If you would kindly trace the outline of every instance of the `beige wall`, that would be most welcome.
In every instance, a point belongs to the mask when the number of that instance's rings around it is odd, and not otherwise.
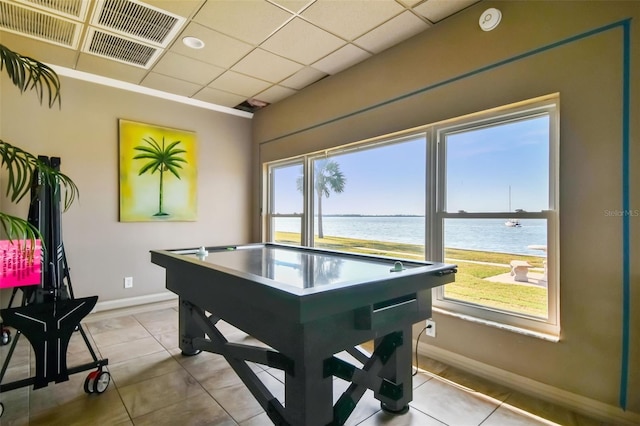
[[[640,100],[637,84],[640,80],[638,30],[640,2],[488,2],[476,5],[417,36],[338,75],[323,80],[299,94],[258,112],[253,119],[254,147],[259,163],[353,142],[556,92],[560,93],[560,263],[561,341],[554,343],[443,315],[433,315],[438,325],[438,338],[429,340],[429,345],[517,376],[611,406],[617,413],[621,381],[623,276],[622,219],[605,215],[604,210],[622,210],[622,27],[618,25],[587,37],[569,38],[632,17],[631,130],[631,209],[640,209],[638,140]],[[631,340],[628,409],[640,414],[640,369],[636,366],[640,351],[638,286],[640,282],[640,217],[631,217],[631,289]],[[502,9],[503,21],[495,31],[485,33],[478,29],[478,19],[482,10],[493,6]],[[254,204],[253,222],[258,238],[258,204]],[[257,176],[253,190],[258,191],[261,184]]]
[[[250,119],[225,114],[68,78],[62,77],[62,109],[39,106],[36,95],[29,93],[21,95],[4,76],[0,81],[2,85],[0,138],[38,155],[59,156],[62,160],[61,170],[75,181],[80,191],[80,198],[63,216],[63,237],[74,289],[76,296],[99,295],[99,303],[125,301],[130,298],[139,301],[164,291],[164,269],[150,263],[149,250],[249,242],[249,220],[251,161]],[[137,223],[119,223],[118,218],[118,118],[194,131],[198,139],[198,219],[194,222]],[[25,202],[16,207],[0,196],[2,210],[26,217],[28,206]],[[133,276],[133,289],[123,289],[124,276]],[[7,304],[6,291],[3,295],[2,306]]]

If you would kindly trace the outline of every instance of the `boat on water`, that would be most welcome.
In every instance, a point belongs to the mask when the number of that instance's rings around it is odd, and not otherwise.
[[[509,219],[505,222],[505,226],[510,227],[520,227],[522,226],[519,219]],[[511,187],[509,184],[509,212],[511,212]],[[521,212],[524,210],[520,209],[516,209],[516,212]]]

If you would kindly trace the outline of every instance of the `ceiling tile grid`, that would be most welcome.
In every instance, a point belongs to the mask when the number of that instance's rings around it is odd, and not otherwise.
[[[290,22],[261,44],[261,48],[265,49],[278,55],[288,58],[306,65],[313,63],[332,52],[345,45],[345,41],[299,18],[295,18]]]
[[[336,74],[421,32],[480,0],[145,0],[66,0],[62,2],[47,0],[0,0],[0,6],[26,17],[26,24],[19,27],[0,18],[0,35],[11,33],[10,39],[18,45],[7,46],[31,57],[47,58],[48,63],[131,83],[219,105],[246,110],[248,105],[258,108],[281,100],[330,75]],[[57,34],[52,34],[53,40],[35,39],[33,34],[42,19],[65,21],[79,28],[77,38],[66,50],[76,51],[75,55],[62,55],[59,64],[50,53]],[[205,43],[201,49],[188,48],[181,40],[187,36],[197,37]]]

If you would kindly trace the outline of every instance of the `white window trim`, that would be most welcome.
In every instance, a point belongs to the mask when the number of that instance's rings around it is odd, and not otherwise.
[[[429,221],[428,228],[432,231],[429,257],[435,261],[443,261],[444,243],[443,231],[444,219],[451,218],[458,218],[547,219],[547,264],[548,318],[538,318],[457,300],[445,299],[443,287],[435,289],[433,305],[444,313],[467,319],[471,318],[489,325],[496,325],[506,329],[520,330],[527,335],[531,331],[542,336],[552,336],[547,340],[559,337],[560,329],[559,304],[559,240],[558,187],[559,173],[558,166],[559,144],[559,100],[556,95],[540,100],[520,103],[517,107],[504,109],[448,122],[446,126],[434,126],[433,132],[436,136],[432,140],[433,146],[428,152],[435,156],[431,160],[432,181],[436,181],[435,205],[427,216]],[[459,213],[446,211],[445,199],[446,177],[446,163],[444,135],[459,131],[502,123],[534,116],[538,114],[549,114],[549,210],[537,212]]]
[[[463,302],[444,299],[444,291],[442,287],[434,289],[433,311],[551,341],[558,341],[560,334],[560,301],[559,280],[560,274],[559,251],[559,113],[560,103],[558,94],[552,94],[530,100],[415,128],[409,130],[287,159],[265,163],[264,174],[266,178],[264,236],[269,242],[273,239],[272,218],[283,216],[272,214],[271,193],[273,186],[271,169],[292,164],[301,164],[303,168],[304,184],[302,226],[302,245],[311,246],[313,242],[314,191],[313,184],[313,160],[353,150],[373,148],[377,145],[390,144],[419,135],[425,135],[427,142],[426,153],[426,186],[427,190],[425,212],[425,253],[428,260],[443,262],[444,253],[443,240],[443,223],[445,218],[534,218],[547,220],[548,318],[542,319]],[[489,125],[532,116],[536,114],[549,114],[549,210],[537,212],[463,213],[446,212],[444,202],[445,177],[443,144],[438,142],[444,133],[484,125]]]
[[[280,217],[301,217],[301,242],[304,246],[306,225],[305,226],[306,216],[304,210],[306,202],[306,189],[303,194],[303,212],[299,213],[274,213],[274,201],[273,192],[275,176],[273,172],[274,169],[293,166],[302,166],[305,179],[307,174],[305,170],[306,166],[306,162],[303,157],[296,158],[282,161],[270,162],[264,166],[267,184],[264,198],[265,208],[263,227],[263,241],[274,241],[273,228],[273,219]]]

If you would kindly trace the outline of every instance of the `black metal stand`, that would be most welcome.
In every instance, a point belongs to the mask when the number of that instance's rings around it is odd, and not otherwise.
[[[29,212],[29,222],[40,230],[44,249],[42,257],[42,278],[40,286],[17,287],[13,289],[8,308],[0,309],[3,325],[15,328],[16,333],[0,371],[0,393],[31,385],[36,389],[48,386],[51,382],[60,383],[68,380],[70,374],[97,368],[85,378],[84,389],[87,393],[103,393],[110,383],[110,374],[102,368],[109,364],[107,359],[99,359],[91,345],[81,324],[82,319],[91,312],[97,301],[97,296],[76,299],[73,294],[69,270],[62,242],[61,228],[60,190],[58,185],[46,180],[36,172],[31,187],[32,200]],[[7,383],[2,383],[16,346],[22,334],[30,341],[35,355],[35,376]],[[68,368],[66,358],[69,342],[74,332],[80,333],[94,362]],[[60,158],[38,157],[54,169],[59,170]],[[20,307],[12,307],[18,291],[22,291],[22,301]],[[4,406],[0,402],[0,417],[4,411]],[[9,334],[5,345],[11,340]]]

